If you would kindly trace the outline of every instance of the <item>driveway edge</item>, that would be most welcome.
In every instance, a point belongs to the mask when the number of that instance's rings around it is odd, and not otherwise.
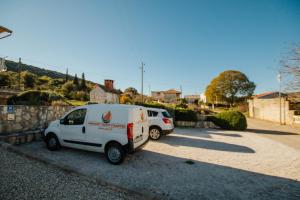
[[[65,172],[65,173],[74,174],[89,181],[93,182],[99,185],[104,186],[108,188],[117,192],[125,192],[139,196],[139,199],[152,200],[161,199],[161,197],[158,197],[152,194],[146,193],[138,192],[132,189],[121,186],[98,178],[94,178],[81,172],[78,170],[74,169],[67,165],[63,165],[56,162],[47,158],[42,158],[38,156],[31,153],[25,151],[21,151],[21,149],[17,148],[13,145],[2,141],[0,141],[0,148],[4,149],[10,152],[15,153],[19,155],[38,162],[43,163],[50,166],[61,170]]]

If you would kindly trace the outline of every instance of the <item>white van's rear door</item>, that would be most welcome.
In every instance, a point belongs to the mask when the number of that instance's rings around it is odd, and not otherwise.
[[[148,128],[147,112],[145,108],[141,107],[138,107],[133,109],[132,117],[133,121],[133,148],[135,149],[142,145],[143,144],[148,140],[148,135],[149,135],[148,131],[149,127]]]

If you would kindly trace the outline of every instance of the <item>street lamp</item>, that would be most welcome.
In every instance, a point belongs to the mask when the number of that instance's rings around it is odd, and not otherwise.
[[[2,26],[0,26],[0,39],[2,39],[10,36],[11,34],[12,36],[12,31]]]

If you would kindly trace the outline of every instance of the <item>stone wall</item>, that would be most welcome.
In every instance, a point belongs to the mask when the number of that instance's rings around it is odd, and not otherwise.
[[[198,128],[215,128],[213,129],[220,128],[213,123],[214,122],[206,121],[199,121],[195,122],[189,121],[175,121],[175,126],[177,127],[181,127]]]
[[[281,100],[281,106],[279,98],[263,99],[259,99],[255,98],[248,101],[249,105],[249,117],[259,119],[276,122],[280,123],[280,119],[282,124],[293,124],[294,122],[294,110],[290,110],[290,106],[288,101],[283,98]],[[280,115],[280,111],[281,113],[281,118]],[[281,107],[281,112],[280,110]]]
[[[13,106],[12,114],[8,114],[8,106],[4,105],[0,105],[0,134],[20,132],[31,130],[35,130],[43,128],[50,122],[56,119],[58,119],[73,107],[71,106],[27,106],[19,105]],[[12,120],[7,120],[10,118]]]

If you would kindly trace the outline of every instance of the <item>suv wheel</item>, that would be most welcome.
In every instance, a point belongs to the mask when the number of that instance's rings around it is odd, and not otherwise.
[[[51,151],[59,150],[60,148],[60,144],[58,138],[57,139],[56,135],[52,134],[50,134],[46,136],[46,142],[47,148]]]
[[[124,160],[125,156],[125,152],[122,146],[118,143],[114,142],[115,143],[110,143],[106,148],[105,153],[107,160],[112,164],[116,165],[121,164]]]
[[[152,140],[158,140],[161,136],[161,130],[160,129],[155,127],[156,128],[151,128],[149,132],[149,135]]]

